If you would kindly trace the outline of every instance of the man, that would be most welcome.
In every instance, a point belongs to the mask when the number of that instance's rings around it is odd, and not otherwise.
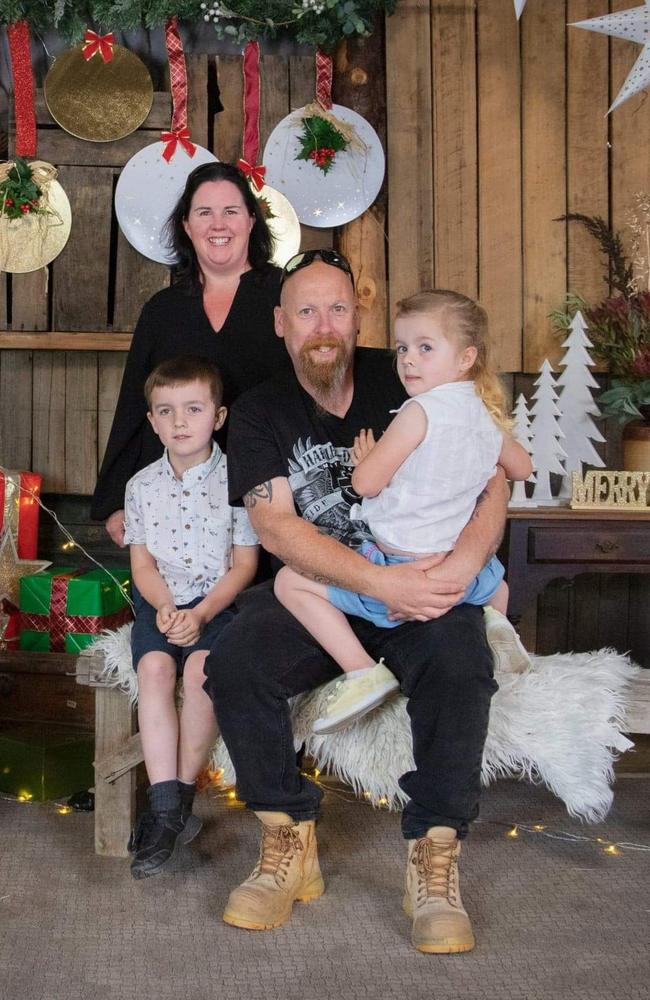
[[[491,696],[496,688],[480,607],[456,605],[470,581],[496,549],[503,529],[507,491],[502,473],[495,476],[453,551],[442,561],[435,557],[389,567],[373,566],[354,551],[365,538],[362,524],[347,519],[353,497],[349,448],[360,429],[371,427],[377,437],[405,397],[387,352],[356,348],[357,308],[352,273],[345,258],[329,249],[298,254],[285,268],[275,323],[295,369],[293,374],[251,390],[233,406],[229,439],[230,502],[243,501],[264,548],[300,573],[378,598],[407,620],[397,629],[382,629],[356,617],[349,620],[361,642],[375,659],[385,656],[409,701],[415,768],[399,780],[409,799],[402,816],[402,831],[409,844],[404,908],[413,919],[412,943],[424,952],[460,952],[475,946],[471,925],[460,899],[457,868],[460,842],[478,811],[481,762]],[[322,791],[301,774],[296,764],[287,699],[330,680],[340,672],[315,641],[275,599],[270,585],[261,585],[241,597],[239,615],[222,633],[206,664],[206,685],[237,774],[238,794],[263,822],[260,860],[249,879],[231,893],[223,920],[253,930],[278,926],[289,919],[294,901],[316,898],[325,889],[318,864],[315,827]]]

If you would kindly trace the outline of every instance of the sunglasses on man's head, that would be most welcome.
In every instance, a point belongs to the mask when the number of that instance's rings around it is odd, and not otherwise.
[[[301,269],[307,267],[317,260],[340,269],[350,277],[354,290],[354,276],[350,264],[344,256],[329,248],[321,248],[302,252],[295,255],[285,264],[281,275],[280,284],[281,288],[287,278]]]

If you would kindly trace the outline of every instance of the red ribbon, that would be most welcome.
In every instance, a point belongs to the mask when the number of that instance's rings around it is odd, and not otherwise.
[[[34,99],[34,82],[32,68],[29,31],[27,22],[23,20],[7,26],[7,30],[13,74],[16,127],[15,152],[17,156],[32,158],[36,156],[37,142],[36,121]]]
[[[65,636],[70,633],[87,633],[95,635],[108,628],[117,628],[131,620],[131,612],[128,606],[108,615],[98,616],[81,616],[67,615],[66,610],[69,580],[83,572],[79,571],[57,575],[52,578],[50,613],[42,615],[20,612],[20,631],[30,630],[50,633],[50,652],[65,652]]]
[[[170,71],[170,79],[173,109],[171,127],[171,133],[163,133],[161,137],[163,142],[168,143],[163,153],[164,158],[168,163],[175,153],[178,141],[182,144],[188,155],[193,156],[196,148],[189,140],[189,133],[187,121],[187,75],[182,41],[179,33],[177,20],[175,16],[169,19],[165,25],[165,38]]]
[[[261,164],[255,165],[259,154],[260,138],[259,124],[260,116],[261,90],[259,62],[260,58],[260,48],[258,42],[248,42],[244,50],[243,63],[243,117],[244,121],[243,142],[243,158],[238,161],[237,165],[252,182],[258,191],[264,186],[264,175],[267,169]]]
[[[188,127],[185,127],[179,131],[165,132],[161,133],[161,139],[165,146],[162,155],[166,162],[170,162],[176,151],[179,142],[189,156],[192,157],[196,151],[196,145],[191,142],[189,138],[190,134]]]
[[[113,58],[113,46],[115,43],[114,35],[112,32],[102,36],[88,28],[85,33],[82,53],[85,60],[89,61],[98,51],[104,63],[110,62]]]
[[[259,192],[264,186],[264,176],[267,168],[263,165],[258,165],[254,166],[244,159],[237,160],[237,166],[251,181]]]
[[[332,99],[331,94],[332,86],[333,64],[332,57],[317,49],[315,58],[316,70],[316,101],[326,110],[332,109]]]

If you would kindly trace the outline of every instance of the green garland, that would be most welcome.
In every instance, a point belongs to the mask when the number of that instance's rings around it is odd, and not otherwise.
[[[355,35],[367,36],[372,32],[376,16],[381,12],[392,13],[398,0],[102,0],[101,0],[0,0],[0,25],[4,26],[23,19],[27,20],[31,28],[39,31],[56,30],[72,44],[80,41],[86,28],[90,26],[102,31],[148,29],[161,28],[169,18],[175,15],[180,21],[212,23],[218,36],[241,46],[250,40],[288,36],[303,44],[307,44],[331,51],[341,39]]]

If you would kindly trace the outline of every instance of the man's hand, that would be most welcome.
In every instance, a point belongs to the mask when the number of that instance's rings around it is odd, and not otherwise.
[[[425,621],[441,617],[460,600],[467,588],[461,580],[455,579],[451,571],[436,569],[445,565],[445,554],[438,554],[409,562],[386,567],[377,567],[379,584],[374,590],[372,595],[383,601],[390,610],[389,617],[394,620],[407,619],[421,621]]]
[[[156,626],[161,633],[167,635],[175,622],[176,617],[179,613],[173,604],[163,604],[158,610],[156,614]]]
[[[362,429],[356,437],[355,437],[351,454],[352,465],[355,467],[374,449],[376,443],[372,429],[370,428],[366,430]]]
[[[167,635],[168,640],[179,646],[190,646],[198,640],[204,627],[204,623],[200,614],[196,608],[177,611],[173,624]]]
[[[112,513],[107,519],[105,523],[106,530],[113,542],[122,548],[125,547],[124,537],[125,533],[124,516],[124,510],[120,509]]]

